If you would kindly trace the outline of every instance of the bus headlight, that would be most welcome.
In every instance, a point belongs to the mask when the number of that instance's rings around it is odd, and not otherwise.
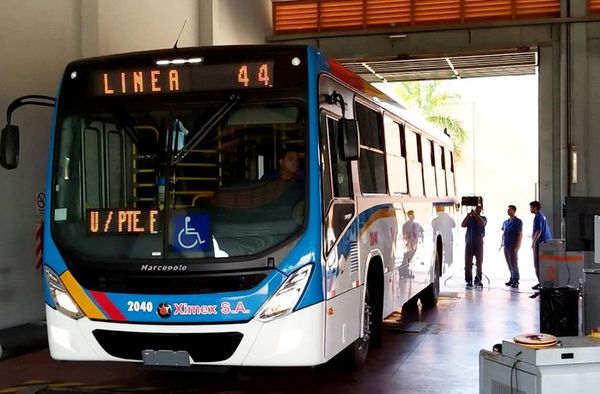
[[[269,321],[287,315],[294,309],[303,293],[311,274],[313,268],[313,264],[308,264],[291,275],[258,313],[258,319],[262,321]]]
[[[46,281],[50,292],[57,309],[64,314],[74,319],[79,319],[84,316],[65,288],[65,287],[57,274],[46,266],[44,269]]]

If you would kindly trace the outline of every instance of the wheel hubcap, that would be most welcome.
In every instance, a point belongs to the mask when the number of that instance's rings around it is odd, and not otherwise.
[[[360,337],[359,349],[362,350],[368,346],[371,330],[371,319],[372,313],[370,305],[366,301],[364,306],[363,329],[363,334],[361,338]]]

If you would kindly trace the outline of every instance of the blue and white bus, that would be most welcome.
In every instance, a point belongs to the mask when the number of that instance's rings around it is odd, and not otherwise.
[[[303,46],[231,46],[150,51],[74,61],[66,67],[55,104],[47,178],[43,260],[48,337],[51,357],[61,360],[136,361],[151,365],[309,366],[323,364],[344,350],[354,364],[364,363],[371,341],[379,339],[382,319],[407,302],[433,306],[437,303],[440,276],[445,268],[441,235],[433,233],[430,223],[434,205],[453,206],[455,186],[452,145],[448,135],[411,117],[407,111],[391,105],[384,95],[315,48]],[[12,124],[3,130],[1,163],[8,168],[16,167],[18,129]],[[297,168],[292,177],[283,176],[284,155],[292,151]]]

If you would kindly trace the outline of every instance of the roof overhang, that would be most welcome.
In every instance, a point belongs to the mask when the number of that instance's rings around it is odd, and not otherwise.
[[[444,79],[457,79],[464,78],[535,74],[538,66],[537,50],[533,48],[519,48],[519,49],[470,54],[458,54],[446,56],[413,56],[400,58],[374,59],[337,59],[344,65],[370,83]]]

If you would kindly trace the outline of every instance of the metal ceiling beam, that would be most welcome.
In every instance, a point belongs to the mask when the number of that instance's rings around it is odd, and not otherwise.
[[[535,74],[538,65],[537,58],[537,52],[534,48],[529,50],[511,51],[499,53],[465,55],[441,57],[424,57],[392,60],[356,61],[342,60],[343,64],[348,68],[370,82],[392,82],[422,80],[467,78],[493,76]]]

